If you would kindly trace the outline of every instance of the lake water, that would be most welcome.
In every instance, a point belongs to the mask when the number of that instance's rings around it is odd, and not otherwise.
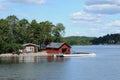
[[[92,52],[96,53],[96,57],[78,57],[62,58],[44,57],[26,57],[14,58],[16,57],[10,58],[0,58],[0,80],[120,80],[120,46],[118,45],[112,45],[104,46],[100,45],[98,46],[72,46],[72,51],[81,52]]]

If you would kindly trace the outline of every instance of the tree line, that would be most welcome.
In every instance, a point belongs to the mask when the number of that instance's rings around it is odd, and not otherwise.
[[[106,36],[96,38],[91,41],[93,44],[120,44],[120,34],[109,34],[105,35]]]
[[[61,42],[62,40],[62,38],[65,32],[65,28],[63,24],[61,23],[56,24],[56,25],[49,21],[47,21],[37,22],[36,20],[32,20],[30,23],[27,19],[24,18],[20,20],[21,19],[18,19],[15,15],[11,15],[9,16],[4,19],[0,19],[0,53],[8,53],[8,52],[10,53],[19,49],[23,48],[23,46],[22,45],[26,43],[32,43],[37,44],[41,46],[43,46],[49,44],[51,42]]]
[[[80,36],[68,36],[70,37],[66,37],[64,38],[64,42],[65,42],[71,45],[91,45],[93,43],[90,41],[94,39],[94,37],[90,37]]]
[[[89,37],[81,36],[83,37],[79,36],[72,36],[66,37],[64,38],[64,42],[66,42],[70,44],[71,45],[97,45],[102,44],[100,45],[109,44],[120,44],[120,34],[107,34],[107,35],[100,37],[96,38],[98,37]]]

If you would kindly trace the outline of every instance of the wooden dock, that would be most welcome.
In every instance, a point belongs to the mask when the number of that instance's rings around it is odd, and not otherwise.
[[[80,54],[54,54],[55,57],[95,57],[97,55],[94,53],[83,53],[85,54],[82,53]]]
[[[27,53],[29,54],[26,53],[18,55],[16,54],[12,55],[14,54],[0,54],[0,57],[19,57],[23,56],[21,57],[28,56],[42,56],[40,57],[45,56],[45,57],[48,56],[61,57],[95,57],[97,55],[94,53],[85,53],[81,52],[77,53],[65,54],[48,54],[44,52],[45,53],[40,52],[42,53]]]

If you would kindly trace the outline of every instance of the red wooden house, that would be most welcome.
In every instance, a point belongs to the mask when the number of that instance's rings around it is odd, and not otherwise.
[[[71,48],[68,44],[64,43],[53,43],[53,42],[49,44],[46,48],[46,52],[50,54],[70,54],[70,48]]]

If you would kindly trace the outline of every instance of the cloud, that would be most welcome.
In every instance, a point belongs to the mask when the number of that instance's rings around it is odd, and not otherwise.
[[[108,27],[119,27],[120,29],[120,20],[116,20],[109,23],[105,25]]]
[[[90,28],[89,30],[94,33],[95,32],[99,31],[98,30],[98,28]]]
[[[116,20],[111,22],[110,22],[100,27],[95,28],[95,27],[90,29],[89,33],[90,32],[91,33],[96,33],[102,36],[103,35],[116,33],[120,33],[120,20]]]
[[[92,13],[103,14],[113,14],[120,13],[120,6],[108,4],[100,4],[102,5],[97,5],[85,6],[85,11]]]
[[[110,22],[102,26],[104,27],[98,29],[108,32],[115,33],[119,32],[120,34],[120,20],[117,20]]]
[[[85,0],[85,5],[84,10],[87,12],[101,14],[115,14],[120,13],[120,0]]]
[[[87,5],[91,5],[102,4],[118,4],[119,5],[120,4],[120,0],[85,0],[85,4]]]
[[[1,6],[0,7],[0,12],[4,11],[6,8],[7,7]]]
[[[10,0],[11,2],[16,3],[21,3],[34,4],[43,4],[47,1],[45,0]]]
[[[1,12],[8,8],[7,6],[8,2],[7,4],[6,0],[0,0],[0,12]]]
[[[85,11],[78,11],[80,12],[76,12],[71,15],[72,20],[77,21],[82,21],[95,22],[100,22],[101,20],[101,18],[102,16],[98,14],[99,15],[96,15],[84,12]]]
[[[46,2],[46,0],[0,0],[0,12],[2,12],[7,9],[11,7],[12,3],[18,3],[31,4],[45,4]]]

